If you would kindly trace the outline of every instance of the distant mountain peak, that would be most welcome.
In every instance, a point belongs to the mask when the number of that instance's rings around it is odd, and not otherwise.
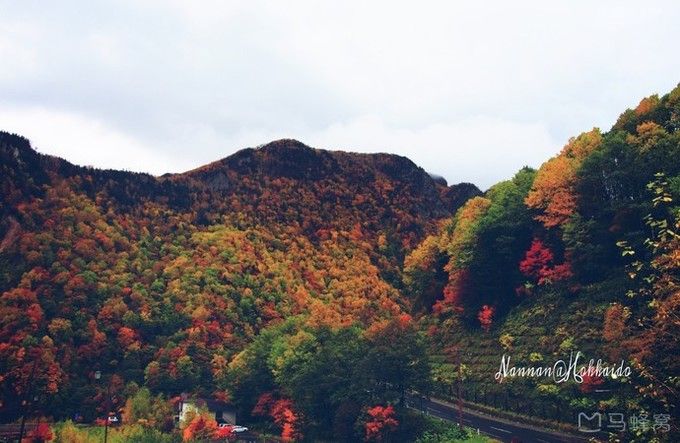
[[[303,149],[307,149],[314,150],[311,147],[295,139],[284,138],[284,139],[275,140],[258,146],[256,149],[261,150],[288,149],[294,148]]]

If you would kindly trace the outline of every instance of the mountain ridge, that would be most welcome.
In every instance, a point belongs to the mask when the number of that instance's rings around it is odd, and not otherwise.
[[[308,212],[324,206],[330,214],[338,215],[338,209],[364,205],[362,195],[370,196],[371,209],[381,208],[379,218],[389,217],[393,209],[403,212],[407,218],[416,219],[418,238],[423,234],[422,225],[449,216],[470,197],[482,194],[474,184],[464,183],[449,186],[436,179],[406,157],[383,153],[359,153],[312,148],[294,139],[277,140],[254,148],[245,148],[226,157],[185,172],[155,176],[144,173],[79,166],[61,158],[36,152],[25,137],[0,131],[0,166],[4,172],[1,186],[7,201],[0,206],[0,215],[7,215],[18,202],[42,195],[42,188],[57,181],[77,177],[88,177],[77,185],[92,198],[102,191],[121,208],[131,208],[145,201],[158,201],[180,210],[199,207],[199,218],[211,210],[204,200],[223,201],[236,198],[247,206],[254,202],[282,207],[301,206]],[[309,204],[297,199],[294,192],[280,201],[266,197],[281,192],[281,187],[304,188],[303,193],[312,194]],[[251,216],[259,218],[258,207],[251,207]],[[227,206],[221,206],[217,212],[231,212]],[[332,216],[317,227],[334,221]],[[357,222],[361,220],[361,215],[354,213]],[[220,214],[214,213],[211,218],[218,219]]]
[[[257,159],[257,153],[274,154],[282,160],[287,156],[308,162],[304,165],[312,176],[305,176],[300,169],[301,165],[294,162],[286,162],[285,166],[291,167],[297,174],[296,178],[318,178],[319,171],[313,171],[310,160],[333,160],[337,166],[338,159],[364,160],[384,169],[381,171],[396,178],[399,172],[423,171],[436,185],[454,189],[461,186],[470,192],[482,194],[474,183],[464,182],[449,185],[443,177],[429,173],[405,156],[386,152],[372,153],[364,153],[342,150],[330,150],[311,147],[295,139],[286,138],[276,140],[254,147],[242,148],[230,155],[186,171],[174,173],[166,173],[156,176],[146,172],[134,172],[126,170],[79,165],[59,156],[41,153],[32,147],[29,139],[21,135],[0,130],[0,148],[2,152],[4,166],[13,164],[8,159],[13,156],[17,161],[14,166],[25,162],[35,168],[40,165],[45,172],[70,173],[86,171],[96,171],[104,173],[133,175],[139,177],[151,177],[158,180],[169,179],[177,180],[186,177],[196,178],[215,169],[222,167],[247,173],[248,164]],[[281,175],[285,176],[285,171],[277,170]],[[14,149],[14,154],[10,155],[10,149]],[[302,157],[299,153],[306,153]]]

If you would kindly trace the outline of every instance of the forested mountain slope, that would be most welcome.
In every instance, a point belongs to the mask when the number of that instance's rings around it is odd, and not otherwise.
[[[58,419],[78,413],[93,419],[104,394],[91,377],[97,369],[110,377],[122,406],[131,383],[171,396],[184,392],[224,399],[228,395],[224,380],[228,363],[264,329],[292,318],[309,328],[352,326],[366,328],[410,312],[410,301],[401,295],[400,268],[406,251],[435,229],[437,221],[450,215],[469,196],[481,194],[473,185],[447,187],[407,159],[389,154],[357,154],[316,150],[291,139],[244,151],[187,173],[159,176],[81,167],[35,152],[25,138],[0,132],[1,204],[0,295],[0,365],[3,411],[8,419],[20,413],[19,405],[30,384],[44,399],[35,407]]]
[[[643,99],[636,108],[625,111],[608,133],[594,129],[571,139],[558,155],[545,162],[537,171],[525,167],[510,180],[496,184],[482,196],[470,199],[436,234],[427,237],[405,260],[404,279],[408,293],[423,314],[422,325],[433,339],[433,352],[440,355],[436,372],[441,390],[453,389],[458,360],[466,367],[466,398],[517,412],[576,423],[576,413],[585,410],[632,414],[677,414],[680,362],[680,225],[680,86],[662,97],[654,96]],[[590,378],[582,383],[555,384],[551,379],[495,379],[503,354],[511,356],[516,366],[552,366],[555,361],[581,351],[581,364],[600,359],[606,364],[630,364],[633,375],[624,379]]]
[[[423,431],[424,424],[402,407],[406,391],[414,389],[452,395],[462,375],[465,398],[499,408],[570,422],[577,411],[677,414],[679,361],[680,246],[678,220],[680,193],[680,87],[661,97],[651,96],[623,114],[607,133],[595,128],[570,140],[560,153],[536,170],[526,168],[482,194],[473,184],[448,186],[405,158],[387,154],[359,154],[314,149],[289,139],[246,150],[186,173],[161,176],[87,168],[35,152],[24,137],[0,132],[0,388],[2,420],[11,421],[22,412],[21,403],[31,395],[33,412],[60,419],[80,414],[86,421],[102,415],[102,400],[113,391],[113,407],[130,413],[132,400],[145,392],[160,406],[184,392],[233,404],[249,422],[271,427],[286,439],[383,440],[409,441]],[[580,350],[585,358],[630,365],[634,375],[617,379],[588,378],[582,383],[534,379],[495,379],[503,353],[519,364],[547,365]],[[105,375],[109,392],[92,378],[96,370]],[[163,419],[148,414],[145,423],[163,427]],[[638,435],[645,442],[654,430]]]

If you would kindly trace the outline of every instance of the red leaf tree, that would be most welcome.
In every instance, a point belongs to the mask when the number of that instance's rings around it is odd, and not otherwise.
[[[587,372],[582,376],[582,382],[579,387],[580,391],[584,393],[589,393],[594,391],[596,387],[604,383],[603,379],[595,374],[591,374]]]
[[[368,419],[365,424],[365,437],[366,441],[372,441],[379,442],[384,440],[387,434],[388,434],[396,429],[399,423],[394,416],[394,409],[391,405],[386,407],[378,405],[367,410]]]
[[[52,431],[48,423],[40,422],[34,430],[28,433],[28,440],[34,443],[51,441],[54,437]]]
[[[218,431],[217,422],[213,419],[205,417],[201,414],[197,414],[183,431],[183,441],[202,440],[209,440],[215,438]]]
[[[573,275],[569,261],[556,266],[553,252],[538,238],[533,239],[530,249],[526,252],[524,260],[520,262],[519,267],[520,271],[526,276],[537,280],[539,285],[543,285],[566,279]]]
[[[492,324],[493,320],[493,316],[495,311],[494,307],[487,305],[483,305],[479,312],[477,317],[480,322],[481,327],[487,332],[488,332]]]
[[[252,411],[253,415],[258,415],[263,416],[267,415],[271,417],[277,425],[281,427],[282,431],[281,436],[282,440],[287,442],[301,439],[302,435],[299,430],[299,416],[294,410],[292,400],[284,398],[278,398],[272,393],[264,393],[259,398],[257,403]]]

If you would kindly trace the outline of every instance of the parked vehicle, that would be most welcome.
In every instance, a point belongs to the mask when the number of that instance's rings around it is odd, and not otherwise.
[[[231,430],[231,432],[236,433],[240,433],[248,431],[248,428],[243,426],[233,424],[225,423],[222,423],[218,424],[219,429],[220,428],[226,428]]]

